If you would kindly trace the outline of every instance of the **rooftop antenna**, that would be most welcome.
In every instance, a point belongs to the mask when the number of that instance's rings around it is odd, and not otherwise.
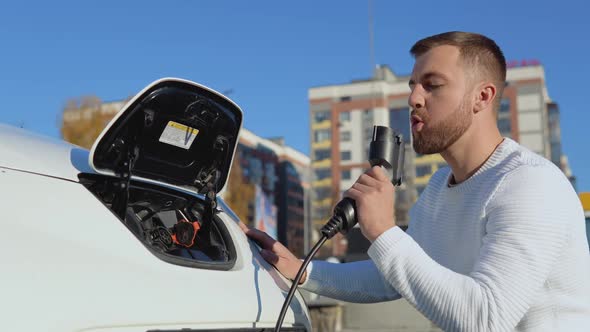
[[[375,84],[375,78],[376,80],[375,74],[376,66],[375,62],[374,41],[374,30],[373,7],[373,0],[368,0],[368,21],[369,43],[369,57],[371,72],[370,71],[371,79],[371,92],[372,96],[371,98],[372,102],[372,106],[373,112],[376,107]]]
[[[375,67],[374,43],[374,32],[373,11],[373,4],[372,0],[368,0],[368,20],[369,40],[369,44],[370,62],[371,68],[374,69]]]

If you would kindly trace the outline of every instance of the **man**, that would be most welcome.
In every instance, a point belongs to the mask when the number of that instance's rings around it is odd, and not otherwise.
[[[302,287],[326,296],[353,302],[374,302],[404,298],[442,329],[457,331],[564,331],[587,330],[590,325],[590,257],[585,236],[583,212],[575,192],[562,172],[548,161],[501,135],[496,124],[496,115],[505,82],[506,68],[504,56],[495,42],[482,35],[460,32],[448,32],[420,40],[410,50],[416,61],[411,75],[409,104],[412,109],[413,149],[422,154],[440,153],[450,167],[436,172],[410,213],[410,221],[407,233],[396,227],[392,208],[394,200],[393,186],[380,168],[374,167],[360,177],[344,195],[356,201],[358,220],[363,235],[372,242],[368,252],[371,260],[344,264],[331,264],[317,260],[311,264]],[[274,265],[286,277],[293,279],[301,263],[288,250],[259,231],[245,229],[246,233],[261,244],[263,257]]]

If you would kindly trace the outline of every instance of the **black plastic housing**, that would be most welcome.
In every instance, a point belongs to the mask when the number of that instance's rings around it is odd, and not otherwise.
[[[391,128],[383,126],[374,126],[372,140],[369,146],[369,162],[371,166],[382,166],[387,172],[390,179],[394,186],[401,186],[403,173],[404,153],[403,136],[397,133]],[[356,214],[356,206],[354,200],[347,198],[343,198],[334,208],[333,215],[326,225],[321,229],[321,233],[329,239],[339,232],[346,234],[358,222]]]
[[[401,134],[398,134],[391,128],[383,126],[374,126],[373,135],[369,150],[369,163],[373,166],[378,165],[384,167],[387,171],[392,183],[396,186],[401,185],[403,172],[404,154],[403,138]]]

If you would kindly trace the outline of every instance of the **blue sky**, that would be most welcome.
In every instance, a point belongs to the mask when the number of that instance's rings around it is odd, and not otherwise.
[[[105,101],[118,100],[134,94],[156,78],[172,76],[194,80],[220,91],[232,91],[229,96],[241,106],[245,115],[244,126],[262,137],[284,136],[288,144],[305,153],[309,153],[309,124],[307,90],[313,86],[343,83],[370,76],[371,66],[369,44],[367,1],[145,1],[26,1],[3,4],[0,13],[0,95],[2,102],[0,121],[52,136],[58,136],[62,109],[67,99],[93,94]],[[428,35],[451,30],[475,31],[490,36],[502,47],[508,60],[537,59],[544,65],[549,96],[560,105],[563,148],[577,177],[579,191],[590,191],[590,165],[588,91],[590,38],[589,7],[582,1],[495,1],[395,1],[373,0],[376,63],[387,64],[398,74],[410,74],[413,62],[408,52],[413,42]]]

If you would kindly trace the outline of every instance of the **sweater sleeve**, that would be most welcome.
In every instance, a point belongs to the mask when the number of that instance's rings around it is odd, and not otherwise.
[[[363,303],[373,303],[399,299],[400,295],[382,276],[373,262],[369,260],[339,264],[316,260],[311,263],[307,268],[308,278],[300,287],[313,292],[317,294],[348,302]]]
[[[509,331],[514,329],[533,303],[536,293],[540,291],[568,238],[568,220],[575,220],[575,194],[563,176],[544,167],[522,166],[503,179],[486,209],[487,218],[486,231],[478,258],[471,272],[467,275],[457,273],[440,265],[429,257],[411,237],[395,227],[382,234],[370,247],[369,255],[386,279],[406,299],[427,317],[444,330],[459,331]]]

